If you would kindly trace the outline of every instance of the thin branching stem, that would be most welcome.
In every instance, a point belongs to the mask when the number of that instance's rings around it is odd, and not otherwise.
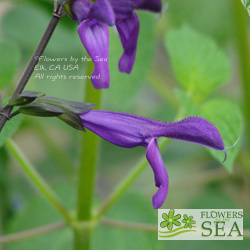
[[[51,20],[41,40],[30,61],[17,86],[12,96],[13,97],[19,95],[23,90],[27,84],[35,68],[35,67],[39,61],[39,58],[43,53],[48,44],[53,33],[59,21],[64,14],[64,13],[63,9],[61,5],[57,3],[55,3],[55,8],[52,19]],[[13,108],[12,106],[6,105],[2,110],[2,114],[0,114],[0,133],[8,119]]]
[[[36,170],[26,158],[18,147],[13,141],[9,139],[6,143],[7,148],[19,164],[24,172],[29,178],[35,186],[50,202],[61,214],[65,219],[67,222],[71,222],[71,215],[61,202],[59,198],[54,192],[47,184],[44,180],[39,174]]]
[[[0,236],[0,243],[8,243],[18,241],[20,241],[35,237],[50,233],[56,231],[60,230],[66,227],[67,227],[67,223],[63,222],[57,222],[59,223],[54,223],[50,225],[40,227],[29,230],[24,231],[7,235],[5,236]]]

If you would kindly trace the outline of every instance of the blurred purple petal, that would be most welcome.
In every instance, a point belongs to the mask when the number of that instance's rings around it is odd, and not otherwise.
[[[129,74],[132,70],[134,64],[136,53],[138,39],[139,31],[139,19],[136,13],[132,13],[128,18],[123,20],[120,22],[118,22],[116,26],[124,49],[124,52],[119,62],[119,69],[121,72],[125,72]]]
[[[93,5],[93,3],[89,0],[74,0],[71,6],[71,10],[73,14],[75,19],[78,23],[79,24],[83,21],[87,19],[87,17],[89,14],[90,10]]]
[[[115,23],[115,15],[112,7],[109,1],[107,0],[99,0],[95,2],[90,10],[90,11],[87,18],[91,20],[91,19],[95,19],[101,22],[105,23],[110,26],[113,26]]]
[[[94,3],[90,0],[76,0],[72,2],[71,10],[75,19],[79,24],[84,21],[88,19],[88,20],[92,20],[95,19],[108,25],[113,26],[115,23],[115,16],[114,11],[109,0],[98,0]]]
[[[146,155],[147,159],[153,170],[155,178],[155,186],[159,188],[156,194],[154,195],[152,200],[154,209],[156,209],[160,208],[163,204],[166,198],[168,193],[169,179],[167,171],[161,156],[157,141],[154,137],[149,143],[147,148]]]
[[[96,20],[91,20],[89,21],[85,21],[80,24],[78,28],[78,32],[81,40],[92,60],[94,62],[95,68],[94,72],[92,73],[92,77],[91,82],[92,80],[93,85],[96,89],[105,88],[109,88],[110,77],[108,61],[109,53],[109,33],[107,25],[104,24]],[[106,60],[104,61],[97,61],[96,57],[101,58]]]
[[[146,10],[154,12],[159,12],[160,14],[162,7],[162,1],[160,0],[135,0],[134,3],[135,8],[137,9]]]
[[[110,2],[112,6],[115,13],[116,19],[118,21],[124,19],[125,19],[131,15],[133,11],[134,7],[134,5],[133,0],[110,0]]]

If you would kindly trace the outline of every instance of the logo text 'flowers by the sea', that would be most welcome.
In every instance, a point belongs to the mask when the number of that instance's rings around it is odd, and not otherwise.
[[[207,209],[158,209],[158,239],[161,240],[243,240],[243,209],[213,209],[215,210]]]

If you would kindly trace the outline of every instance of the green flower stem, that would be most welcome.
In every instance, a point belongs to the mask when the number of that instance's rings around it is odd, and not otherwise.
[[[25,240],[28,239],[42,235],[51,233],[52,232],[60,230],[67,227],[67,223],[63,222],[57,222],[59,223],[55,223],[37,228],[32,229],[20,232],[7,235],[0,236],[0,243],[8,243],[12,242]]]
[[[245,121],[246,121],[247,136],[248,148],[250,148],[250,117],[249,113],[250,101],[250,54],[248,46],[249,46],[248,31],[248,18],[247,13],[242,4],[240,0],[232,0],[232,7],[234,14],[235,31],[235,35],[236,40],[235,40],[237,48],[240,67],[239,68],[241,74],[242,88],[242,93],[244,100]]]
[[[56,209],[60,212],[67,222],[71,222],[71,217],[69,213],[66,208],[62,205],[59,199],[55,193],[53,191],[45,182],[39,174],[35,169],[28,161],[17,146],[12,140],[7,140],[6,145],[8,149],[20,165],[22,169],[27,175],[32,182],[50,202]]]
[[[88,131],[87,133],[83,134],[82,142],[82,146],[80,158],[79,178],[78,191],[77,207],[76,220],[81,223],[88,222],[92,220],[92,212],[93,198],[95,189],[95,185],[96,169],[98,160],[99,150],[99,137],[92,132]],[[91,234],[92,230],[87,226],[79,226],[74,229],[75,241],[75,250],[86,250],[90,249],[91,241]],[[101,108],[100,107],[102,92],[103,91],[94,89],[90,80],[87,80],[86,85],[85,102],[93,103],[97,104],[97,109]],[[93,62],[89,62],[87,69],[87,75],[91,75],[94,68]],[[90,225],[91,223],[87,224]]]
[[[91,242],[93,227],[91,221],[89,222],[79,222],[75,223],[74,228],[74,250],[87,250],[91,249]]]

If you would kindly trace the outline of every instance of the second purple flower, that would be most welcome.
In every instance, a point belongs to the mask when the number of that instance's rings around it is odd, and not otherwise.
[[[71,9],[74,19],[79,23],[78,32],[81,40],[83,44],[95,65],[95,69],[92,75],[92,81],[93,85],[96,89],[109,88],[110,77],[108,61],[109,55],[109,35],[108,26],[116,26],[119,35],[123,46],[124,52],[119,61],[119,71],[127,73],[131,73],[135,61],[139,31],[139,19],[134,10],[139,9],[159,13],[162,7],[161,0],[99,0],[95,1],[87,0],[75,0],[71,5]],[[97,58],[102,58],[102,60],[97,60]]]

